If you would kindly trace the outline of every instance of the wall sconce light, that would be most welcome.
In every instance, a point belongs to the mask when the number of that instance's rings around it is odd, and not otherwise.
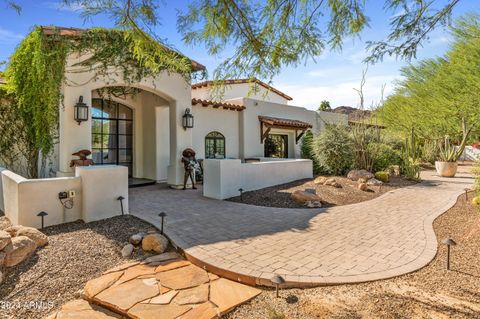
[[[192,114],[191,115],[190,110],[188,107],[185,111],[184,115],[182,117],[182,121],[183,127],[186,131],[187,128],[193,128],[194,126],[194,118]]]
[[[83,101],[83,96],[79,96],[79,101],[75,104],[74,109],[74,119],[80,126],[81,122],[88,121],[89,111],[88,112],[88,107]]]

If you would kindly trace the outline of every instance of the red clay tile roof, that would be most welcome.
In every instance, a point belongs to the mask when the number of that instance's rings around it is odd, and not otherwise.
[[[200,104],[204,107],[213,106],[213,108],[217,108],[222,107],[223,109],[241,111],[245,109],[245,106],[224,102],[218,102],[209,100],[205,100],[194,98],[192,98],[192,105]]]
[[[263,116],[258,116],[259,120],[263,123],[268,125],[277,126],[289,127],[302,128],[304,129],[308,128],[312,128],[312,125],[306,122],[301,121],[297,120],[286,119],[273,117]]]
[[[258,85],[262,86],[268,90],[273,92],[286,99],[287,100],[292,100],[292,98],[286,94],[261,81],[255,78],[251,79],[238,79],[226,80],[218,81],[219,84],[229,85],[233,84],[254,83],[258,84]],[[214,84],[216,82],[214,81],[203,81],[205,82],[195,83],[197,84],[192,84],[192,89],[195,89],[209,86]]]
[[[61,36],[70,37],[79,37],[82,33],[86,31],[86,29],[76,28],[59,27],[53,26],[41,26],[42,30],[45,35],[52,35],[57,34]],[[190,59],[189,59],[191,62],[193,71],[202,71],[206,69],[206,67],[194,60]],[[167,47],[164,47],[169,50],[173,50]],[[178,54],[182,55],[181,53],[177,52]]]

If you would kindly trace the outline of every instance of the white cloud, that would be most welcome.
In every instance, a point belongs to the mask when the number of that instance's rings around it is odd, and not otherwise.
[[[336,84],[330,84],[324,83],[305,85],[299,85],[277,84],[275,87],[293,97],[292,105],[301,106],[311,109],[317,109],[322,100],[329,100],[333,108],[342,105],[357,107],[359,106],[359,99],[358,94],[353,88],[359,88],[360,78],[356,81],[346,81]],[[368,76],[367,74],[366,83],[364,87],[365,108],[369,108],[380,101],[381,97],[381,86],[385,85],[384,97],[388,96],[392,92],[393,86],[393,82],[399,76],[391,75],[384,75]]]
[[[42,6],[47,8],[61,11],[76,12],[81,10],[85,7],[80,4],[66,5],[65,4],[61,2],[52,1],[42,2]]]
[[[18,43],[22,38],[23,40],[24,35],[5,29],[4,29],[0,27],[0,44],[13,44]]]

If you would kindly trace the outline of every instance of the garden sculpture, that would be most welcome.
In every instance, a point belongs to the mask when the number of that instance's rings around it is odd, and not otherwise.
[[[181,160],[184,166],[185,171],[184,176],[184,183],[183,190],[185,190],[188,179],[189,177],[192,183],[192,189],[196,189],[194,179],[194,173],[197,162],[195,156],[196,154],[194,150],[190,148],[186,148],[182,153],[182,160]]]
[[[86,158],[91,154],[91,151],[87,150],[81,150],[77,152],[72,154],[72,155],[77,156],[80,158],[78,159],[71,160],[70,165],[70,167],[85,166],[95,165],[92,159],[91,159]]]

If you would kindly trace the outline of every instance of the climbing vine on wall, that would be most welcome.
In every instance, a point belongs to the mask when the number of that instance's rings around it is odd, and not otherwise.
[[[107,80],[121,74],[125,83],[129,84],[137,82],[147,77],[156,75],[163,71],[177,73],[190,80],[192,73],[191,61],[177,52],[151,40],[149,35],[139,30],[125,30],[97,28],[86,30],[77,30],[67,35],[60,35],[60,30],[48,27],[49,33],[43,27],[36,27],[20,44],[10,58],[4,75],[6,82],[0,93],[1,128],[0,143],[0,165],[11,166],[15,163],[21,163],[29,178],[39,177],[39,160],[43,161],[52,152],[55,145],[58,125],[58,111],[62,100],[61,85],[81,85],[85,83],[64,83],[66,62],[68,54],[76,54],[87,57],[73,67],[93,73],[92,82],[101,77]],[[15,131],[9,130],[13,127],[21,127],[25,136],[21,139],[16,138]],[[16,160],[18,156],[22,157],[21,161]]]

